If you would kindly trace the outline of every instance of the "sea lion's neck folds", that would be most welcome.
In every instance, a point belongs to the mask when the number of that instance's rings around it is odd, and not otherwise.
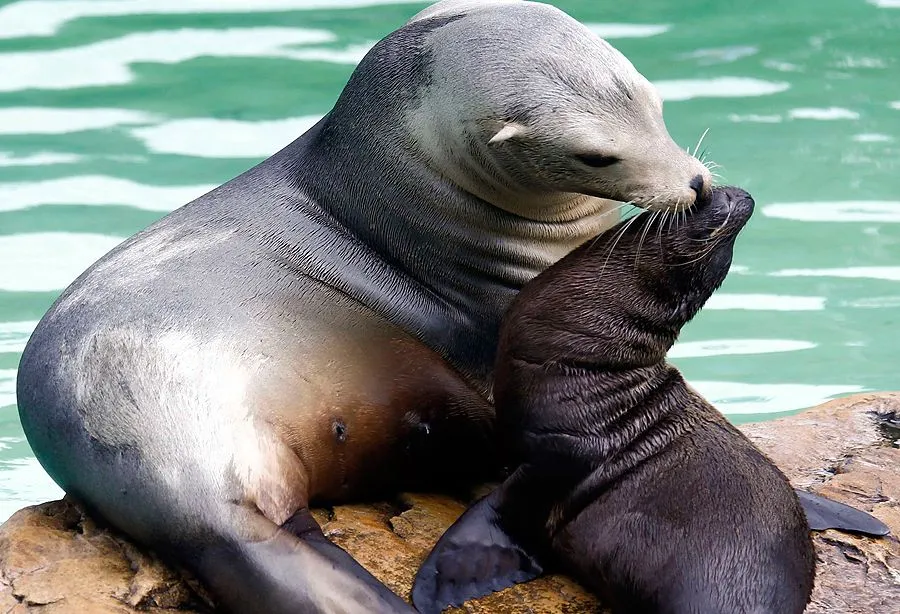
[[[380,287],[395,311],[407,301],[402,313],[383,314],[408,330],[418,331],[423,340],[462,370],[487,383],[501,317],[523,285],[597,233],[618,221],[614,212],[607,214],[612,205],[567,222],[543,222],[519,217],[478,198],[422,162],[421,156],[397,135],[382,133],[360,140],[327,117],[295,146],[294,157],[303,161],[294,168],[295,177],[312,202],[402,278],[403,289],[394,281],[379,284],[371,278],[365,288]],[[339,157],[348,148],[366,151],[357,166],[347,167]],[[365,176],[382,178],[377,190],[364,182]],[[355,297],[376,310],[371,298]],[[316,177],[329,176],[327,185],[321,186]]]
[[[627,473],[675,445],[678,440],[693,431],[706,414],[705,408],[713,409],[689,388],[676,368],[664,362],[645,367],[614,372],[562,363],[537,365],[512,359],[512,369],[518,371],[516,385],[531,381],[537,390],[525,384],[523,395],[512,398],[508,387],[498,395],[497,412],[505,434],[518,442],[521,459],[531,477],[543,483],[554,501],[547,526],[552,534],[580,513],[584,507]],[[536,373],[536,378],[522,377],[523,371]],[[510,412],[505,406],[510,401],[514,409]]]
[[[685,407],[697,405],[696,400],[677,369],[663,362],[647,367],[613,372],[561,363],[537,365],[514,361],[517,369],[540,369],[537,394],[532,395],[534,403],[520,397],[514,400],[521,433],[512,435],[525,441],[525,460],[542,466],[555,461],[546,454],[565,457],[566,466],[581,466],[580,479],[588,478],[592,490],[614,481],[624,472],[665,448],[692,427]],[[498,415],[504,421],[505,394],[498,397]],[[554,395],[542,394],[552,390]]]

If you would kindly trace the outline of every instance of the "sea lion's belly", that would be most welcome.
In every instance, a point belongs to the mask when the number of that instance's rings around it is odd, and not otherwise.
[[[247,395],[254,408],[298,456],[307,473],[309,497],[313,500],[334,501],[408,487],[427,479],[454,478],[455,456],[462,450],[474,457],[466,465],[476,469],[478,454],[483,466],[493,419],[493,409],[439,355],[404,332],[385,323],[370,313],[345,314],[347,321],[300,321],[297,336],[303,341],[294,347],[280,339],[274,341],[273,369],[262,373]],[[459,477],[470,469],[461,468]]]
[[[484,465],[494,416],[491,406],[435,352],[367,306],[329,285],[275,262],[232,237],[198,242],[195,249],[157,251],[153,234],[105,257],[70,287],[37,328],[23,364],[27,384],[28,403],[56,423],[81,430],[101,445],[132,450],[144,460],[191,456],[191,463],[223,467],[253,500],[277,499],[275,507],[287,509],[296,501],[349,499],[426,480],[433,486]],[[47,444],[59,458],[57,476],[65,484],[78,451],[63,440]],[[465,446],[465,462],[454,461],[452,453]],[[225,460],[217,464],[206,458],[214,453]]]

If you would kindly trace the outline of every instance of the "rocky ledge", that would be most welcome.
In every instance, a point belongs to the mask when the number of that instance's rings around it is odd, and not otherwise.
[[[785,472],[796,486],[807,488],[868,511],[891,527],[892,536],[875,540],[830,531],[815,535],[818,559],[816,587],[808,614],[896,614],[900,595],[900,393],[860,395],[834,401],[789,418],[741,427]],[[20,510],[0,528],[0,613],[50,613],[213,612],[213,607],[196,584],[112,532],[97,525],[74,504],[65,499]],[[434,542],[465,508],[463,503],[446,497],[408,494],[391,503],[341,506],[316,512],[326,534],[399,594],[408,596],[415,571]],[[471,603],[461,610],[472,613],[570,613],[603,612],[599,604],[575,583],[561,576],[548,576]]]

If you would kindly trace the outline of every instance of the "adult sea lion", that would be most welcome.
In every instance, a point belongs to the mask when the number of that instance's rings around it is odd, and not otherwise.
[[[170,214],[105,255],[63,292],[36,329],[21,359],[17,387],[20,420],[37,458],[60,486],[129,536],[193,570],[225,610],[236,612],[400,612],[408,607],[324,536],[307,511],[310,503],[356,499],[418,484],[475,479],[492,455],[491,370],[501,315],[524,283],[614,221],[612,198],[650,208],[684,209],[710,188],[709,171],[672,141],[666,130],[655,90],[622,55],[560,10],[531,2],[439,3],[375,45],[358,66],[332,110],[312,129],[261,164]]]
[[[361,498],[426,483],[477,479],[492,453],[491,370],[501,316],[522,284],[614,221],[614,200],[681,210],[710,188],[708,169],[673,142],[664,125],[659,97],[649,82],[617,51],[557,8],[530,2],[442,2],[386,37],[363,58],[330,113],[304,135],[259,165],[153,224],[104,256],[65,290],[38,325],[22,356],[17,385],[20,420],[37,458],[60,487],[126,534],[195,572],[224,610],[236,612],[389,612],[409,607],[324,537],[307,510],[311,503]]]
[[[638,216],[582,246],[527,284],[513,303],[502,325],[494,381],[498,428],[516,468],[506,482],[471,507],[442,537],[417,574],[412,599],[420,613],[429,614],[539,575],[546,565],[557,565],[599,593],[614,613],[719,614],[802,614],[809,600],[815,573],[814,551],[802,505],[785,476],[740,432],[694,390],[664,358],[681,331],[724,280],[731,264],[734,241],[753,212],[753,200],[738,188],[715,188],[709,200],[701,199],[671,231],[665,231],[660,216]]]

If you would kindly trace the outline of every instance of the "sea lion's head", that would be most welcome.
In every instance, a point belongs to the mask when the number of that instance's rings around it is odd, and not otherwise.
[[[505,317],[500,351],[534,364],[556,361],[614,369],[632,369],[662,362],[684,325],[692,319],[726,278],[731,265],[735,240],[753,213],[754,201],[746,191],[735,187],[717,187],[685,213],[647,212],[626,220],[576,250],[526,285]]]
[[[446,0],[426,9],[409,23],[415,27],[436,26],[425,38],[429,74],[416,110],[409,115],[411,131],[436,169],[469,192],[508,211],[530,219],[556,221],[582,216],[601,199],[629,202],[646,209],[686,210],[711,188],[711,173],[702,162],[674,143],[663,120],[662,102],[654,86],[618,51],[579,22],[553,6],[534,2],[505,1],[473,2]]]
[[[643,216],[633,228],[625,228],[624,233],[630,242],[629,251],[634,252],[635,265],[634,269],[635,287],[645,290],[647,295],[662,308],[659,317],[666,325],[678,330],[692,319],[724,281],[731,267],[735,239],[753,214],[755,204],[749,193],[737,187],[715,187],[708,198],[701,199],[679,219],[667,221],[659,214]]]

